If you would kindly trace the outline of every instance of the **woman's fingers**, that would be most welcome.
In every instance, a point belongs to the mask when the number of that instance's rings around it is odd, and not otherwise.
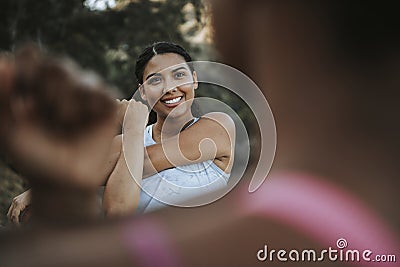
[[[9,218],[9,222],[16,225],[19,225],[19,216],[22,210],[20,206],[17,206],[13,205],[11,210],[10,213]]]
[[[8,219],[10,223],[14,224],[19,225],[19,215],[20,215],[22,210],[23,210],[22,206],[16,203],[14,198],[10,207],[7,214]]]
[[[30,190],[28,190],[13,198],[11,205],[8,211],[7,215],[9,222],[14,224],[19,225],[20,222],[19,217],[22,211],[24,211],[26,207],[30,204]]]
[[[127,129],[138,129],[142,131],[146,125],[147,124],[148,116],[149,112],[147,106],[140,102],[133,100],[133,99],[129,101],[129,105],[127,110],[126,111],[126,115],[124,121],[124,128]]]
[[[117,112],[118,110],[117,116],[118,122],[122,125],[123,123],[125,114],[129,104],[129,101],[128,101],[124,99],[122,100],[117,100],[118,105]]]
[[[9,222],[12,223],[13,223],[13,219],[14,221],[13,216],[14,210],[14,206],[13,202],[12,202],[7,213],[7,217]]]
[[[119,110],[121,113],[125,113],[128,106],[129,105],[129,101],[124,99],[122,100],[120,100],[119,103]]]

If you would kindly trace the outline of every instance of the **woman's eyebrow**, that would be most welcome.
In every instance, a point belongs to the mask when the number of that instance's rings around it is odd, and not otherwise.
[[[148,75],[145,79],[146,80],[148,80],[150,77],[155,76],[163,76],[159,73],[152,73]],[[186,70],[188,69],[184,66],[180,66],[182,67],[179,67],[175,69],[172,70],[173,73],[178,71],[182,69]]]
[[[145,79],[146,80],[148,80],[150,77],[155,76],[161,76],[161,74],[159,73],[152,73],[148,75]]]
[[[177,72],[179,70],[183,69],[187,70],[188,69],[184,66],[182,66],[177,68],[171,71],[173,72]]]

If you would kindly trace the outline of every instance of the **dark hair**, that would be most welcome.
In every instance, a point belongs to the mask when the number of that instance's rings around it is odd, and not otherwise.
[[[158,54],[173,53],[177,54],[183,57],[186,62],[192,61],[191,57],[185,49],[180,45],[169,42],[156,42],[149,46],[147,46],[139,56],[136,62],[135,71],[136,78],[138,83],[141,84],[143,83],[143,76],[144,70],[147,64],[154,56]],[[193,67],[189,63],[189,67],[193,73],[194,70]]]

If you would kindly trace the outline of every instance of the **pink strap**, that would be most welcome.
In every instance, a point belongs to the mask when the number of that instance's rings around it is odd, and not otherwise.
[[[132,221],[125,225],[122,230],[122,242],[127,247],[129,255],[135,263],[139,263],[139,266],[150,267],[162,266],[169,267],[173,267],[180,266],[177,253],[169,237],[161,224],[151,219],[147,218],[144,219]]]
[[[372,251],[373,255],[382,254],[397,254],[400,247],[398,241],[394,239],[395,234],[382,220],[355,197],[334,185],[324,182],[316,177],[295,173],[276,173],[270,175],[261,188],[257,192],[244,194],[239,202],[246,216],[250,214],[254,215],[265,216],[271,219],[275,219],[303,232],[322,244],[337,249],[336,241],[343,237],[347,242],[347,249],[357,249],[361,251],[368,249]],[[396,266],[396,262],[360,262],[352,263],[371,266]]]

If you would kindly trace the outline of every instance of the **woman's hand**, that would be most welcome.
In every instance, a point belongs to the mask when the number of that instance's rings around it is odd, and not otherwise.
[[[32,183],[38,182],[60,186],[68,186],[69,188],[94,189],[102,182],[101,172],[108,158],[112,141],[117,132],[115,125],[116,104],[105,91],[106,87],[100,78],[92,74],[85,72],[71,62],[51,57],[43,54],[37,48],[28,46],[16,52],[15,58],[12,65],[7,69],[13,72],[7,76],[4,71],[0,71],[0,77],[11,77],[5,88],[2,83],[0,92],[10,92],[0,94],[0,102],[8,104],[0,107],[0,118],[4,118],[8,128],[0,127],[1,142],[5,147],[5,151],[12,160],[19,172],[23,175]]]
[[[117,98],[117,106],[118,104],[117,111],[117,121],[122,127],[122,125],[124,121],[125,114],[130,102],[130,101],[124,99],[122,100],[118,100]]]
[[[22,212],[30,205],[31,199],[31,191],[30,189],[13,198],[11,205],[8,211],[7,215],[9,222],[14,224],[19,225],[20,221],[19,218]]]
[[[138,101],[133,100],[133,99],[129,101],[125,101],[122,105],[121,109],[125,108],[125,116],[123,117],[122,126],[123,124],[124,133],[128,133],[133,131],[137,132],[138,131],[142,134],[143,134],[143,130],[146,126],[148,121],[148,117],[149,111],[146,105]]]
[[[144,122],[144,126],[146,126],[148,120],[148,116],[149,112],[147,106],[140,102],[132,99],[128,101],[129,100],[122,99],[124,100],[120,100],[116,99],[118,107],[117,110],[117,119],[118,123],[122,126],[123,125],[128,126],[127,121],[129,121],[133,123],[140,123]],[[129,110],[129,114],[127,114],[128,109]],[[125,116],[127,116],[126,120]]]

